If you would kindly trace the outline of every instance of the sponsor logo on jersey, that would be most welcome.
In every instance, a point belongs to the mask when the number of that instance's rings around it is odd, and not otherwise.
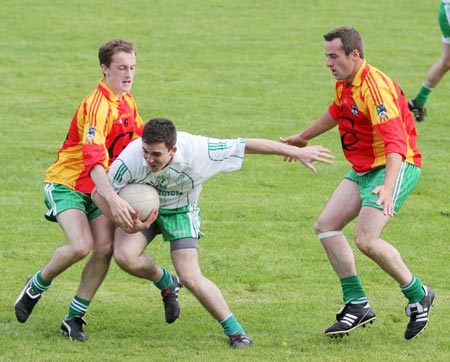
[[[166,175],[160,175],[156,177],[156,182],[154,183],[151,182],[150,185],[155,188],[158,192],[160,196],[167,197],[172,197],[176,196],[179,197],[183,195],[183,191],[173,190],[167,190],[169,179]],[[183,181],[185,177],[183,175],[179,175],[177,179],[176,178],[176,183],[177,185],[182,184]]]
[[[183,192],[175,190],[168,191],[164,190],[160,190],[159,193],[160,196],[167,196],[165,197],[172,196],[182,196],[183,194]]]

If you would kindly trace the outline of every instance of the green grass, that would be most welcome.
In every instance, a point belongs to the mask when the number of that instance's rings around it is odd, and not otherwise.
[[[448,272],[450,217],[448,142],[448,92],[450,77],[444,79],[430,97],[427,122],[418,125],[419,146],[425,158],[421,181],[400,213],[383,235],[394,243],[413,272],[436,290],[437,300],[427,332],[415,340],[405,341],[402,336],[408,319],[404,314],[405,301],[397,285],[372,262],[355,250],[360,274],[378,317],[376,323],[341,340],[328,340],[323,334],[341,304],[340,286],[311,227],[327,199],[348,168],[335,133],[323,135],[314,142],[330,147],[338,158],[332,166],[319,165],[317,175],[296,164],[284,164],[280,158],[248,155],[240,172],[220,175],[206,183],[201,200],[205,238],[201,241],[201,263],[204,274],[218,284],[238,319],[255,341],[253,347],[242,351],[231,350],[219,326],[184,288],[181,293],[182,318],[172,325],[165,324],[158,290],[147,283],[127,275],[113,264],[87,315],[89,342],[71,344],[59,335],[59,326],[78,285],[83,261],[61,274],[43,297],[29,321],[23,325],[15,321],[13,304],[26,278],[47,262],[53,252],[65,240],[59,228],[43,219],[42,178],[60,146],[77,105],[102,76],[97,63],[98,45],[113,37],[127,38],[138,44],[138,67],[133,91],[144,119],[162,115],[171,119],[184,131],[219,137],[261,137],[273,139],[299,131],[320,115],[332,99],[334,81],[325,65],[322,35],[335,26],[351,23],[364,35],[367,60],[397,80],[409,98],[414,96],[427,71],[440,55],[440,34],[436,18],[437,2],[360,1],[325,1],[175,0],[119,2],[2,0],[0,15],[1,103],[2,114],[1,152],[0,269],[2,273],[0,305],[0,361],[237,361],[444,361],[448,359],[449,308]],[[157,240],[147,249],[157,262],[172,269],[167,245]],[[351,240],[352,224],[344,231]]]

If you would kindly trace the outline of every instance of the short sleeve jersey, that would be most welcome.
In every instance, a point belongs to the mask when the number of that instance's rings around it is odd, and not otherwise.
[[[92,168],[97,164],[102,165],[104,169],[108,170],[109,166],[132,140],[138,138],[142,133],[143,123],[137,111],[137,107],[133,96],[127,92],[122,95],[121,100],[101,79],[97,88],[87,96],[79,106],[71,122],[66,139],[59,151],[56,161],[49,167],[44,178],[44,182],[61,184],[82,193],[91,194],[95,182],[88,176]]]
[[[338,123],[343,153],[356,172],[363,173],[386,164],[386,158],[388,153],[396,153],[401,154],[405,162],[421,167],[421,155],[416,144],[417,135],[412,115],[408,108],[407,101],[400,87],[391,79],[377,69],[371,66],[364,61],[353,81],[350,85],[346,85],[344,81],[336,81],[336,93],[334,101],[329,107],[330,114]]]
[[[138,139],[132,142],[119,156],[112,164],[108,172],[108,176],[114,189],[118,192],[129,183],[149,184],[157,190],[160,196],[160,209],[175,209],[183,207],[196,207],[202,188],[202,183],[218,173],[235,171],[241,168],[245,151],[245,140],[241,138],[235,139],[217,139],[193,135],[183,132],[177,132],[177,149],[171,162],[163,169],[155,173],[151,171],[143,157],[142,140]]]

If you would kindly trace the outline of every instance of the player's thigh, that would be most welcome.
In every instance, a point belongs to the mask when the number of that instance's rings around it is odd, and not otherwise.
[[[106,252],[112,251],[114,235],[115,225],[110,219],[103,215],[100,215],[90,221],[90,224],[94,240],[94,249],[103,250]]]
[[[58,223],[63,230],[67,238],[68,243],[92,248],[93,242],[93,237],[88,219],[85,212],[81,210],[77,209],[68,209],[58,214],[56,218],[57,218]]]
[[[384,214],[382,209],[376,208],[369,206],[362,207],[357,220],[354,233],[355,235],[355,239],[357,243],[362,242],[376,241],[380,236],[382,231],[386,226],[392,218],[392,217]]]
[[[114,235],[114,257],[116,259],[125,257],[128,258],[132,258],[137,257],[143,253],[148,243],[146,238],[144,234],[140,232],[130,234],[126,232],[122,229],[118,227],[116,227]]]
[[[321,232],[335,230],[341,230],[352,220],[357,216],[361,208],[361,199],[358,184],[355,182],[348,179],[343,179],[331,196],[325,206],[316,222],[316,231]]]

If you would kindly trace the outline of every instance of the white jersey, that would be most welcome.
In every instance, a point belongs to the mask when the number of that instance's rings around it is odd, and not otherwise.
[[[163,169],[157,172],[152,172],[143,157],[142,142],[140,138],[130,143],[112,164],[108,172],[108,176],[114,189],[118,192],[129,183],[149,184],[159,192],[161,209],[175,209],[183,207],[196,208],[202,188],[202,183],[218,173],[235,171],[241,168],[245,151],[245,139],[241,138],[233,139],[217,139],[194,135],[183,132],[177,132],[177,149],[171,162]]]

